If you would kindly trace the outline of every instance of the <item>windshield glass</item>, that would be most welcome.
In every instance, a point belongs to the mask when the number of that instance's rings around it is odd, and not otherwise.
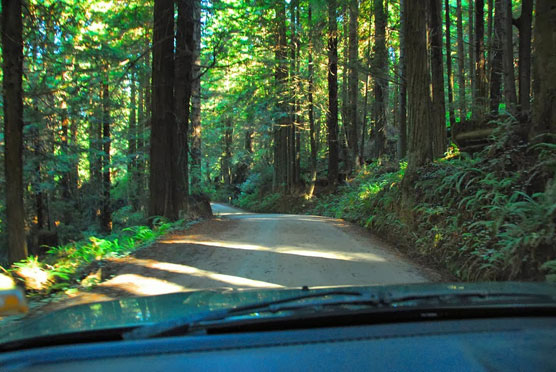
[[[2,2],[2,89],[0,158],[0,342],[48,335],[152,324],[208,311],[275,301],[336,287],[364,292],[369,305],[406,308],[423,304],[421,297],[435,300],[427,306],[476,304],[473,299],[497,296],[497,302],[517,305],[534,301],[537,293],[553,298],[556,275],[556,131],[554,29],[550,1],[409,0],[275,0],[268,2],[240,0],[190,0],[84,1],[16,0]],[[358,300],[350,295],[326,300],[341,302]],[[518,282],[543,282],[529,288]],[[311,298],[312,312],[322,310]],[[287,304],[291,311],[304,306]],[[494,288],[488,282],[505,282]]]

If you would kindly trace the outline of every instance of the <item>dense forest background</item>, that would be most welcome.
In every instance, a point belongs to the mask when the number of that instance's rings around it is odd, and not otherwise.
[[[251,210],[310,212],[355,220],[418,257],[423,257],[463,280],[556,277],[556,7],[552,0],[423,0],[272,0],[176,0],[116,2],[93,0],[2,0],[3,105],[4,133],[0,134],[1,178],[0,263],[38,262],[37,255],[53,268],[62,255],[73,255],[84,247],[95,252],[83,256],[91,260],[114,247],[114,237],[133,239],[147,228],[178,220],[198,218],[209,199],[227,201]],[[99,241],[112,243],[100,248]]]

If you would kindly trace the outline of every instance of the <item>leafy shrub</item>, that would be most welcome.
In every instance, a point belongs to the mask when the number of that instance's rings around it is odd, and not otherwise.
[[[184,221],[182,220],[172,223],[167,222],[163,219],[156,219],[153,223],[154,227],[152,229],[146,226],[133,226],[122,230],[105,237],[99,237],[92,235],[83,240],[56,247],[51,247],[44,258],[40,260],[35,256],[30,256],[24,260],[13,264],[9,271],[16,277],[25,282],[26,288],[42,293],[46,293],[71,287],[78,284],[80,269],[89,263],[111,257],[124,256],[143,246],[151,244],[159,237],[173,229],[183,227]]]
[[[400,182],[403,177],[404,163],[398,170],[376,165],[365,168],[348,184],[339,188],[337,193],[319,198],[310,212],[354,221],[380,234],[411,254],[426,257],[428,261],[445,267],[462,280],[476,280],[541,279],[545,273],[548,280],[556,280],[556,172],[556,146],[545,143],[529,146],[522,144],[502,145],[498,141],[474,158],[464,155],[450,156],[420,169],[416,181],[410,188],[411,200],[404,200]],[[502,141],[511,141],[512,137],[504,135]]]

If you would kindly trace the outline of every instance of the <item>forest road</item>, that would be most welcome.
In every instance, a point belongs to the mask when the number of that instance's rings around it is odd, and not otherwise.
[[[355,285],[395,284],[425,282],[438,280],[437,274],[412,263],[401,254],[362,228],[341,220],[317,216],[249,213],[223,204],[212,204],[215,219],[199,222],[186,231],[173,233],[165,237],[152,246],[140,250],[128,257],[109,261],[102,270],[108,278],[92,290],[65,301],[64,305],[130,296],[158,294],[197,289],[223,287],[249,288]]]

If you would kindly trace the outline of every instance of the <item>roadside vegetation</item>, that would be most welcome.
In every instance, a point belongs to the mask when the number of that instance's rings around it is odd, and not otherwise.
[[[366,166],[333,193],[324,190],[309,201],[305,196],[283,197],[276,193],[261,194],[258,190],[265,185],[249,181],[240,186],[241,192],[233,204],[254,211],[279,212],[301,212],[345,219],[360,224],[383,237],[411,256],[448,271],[459,279],[468,281],[489,280],[556,280],[556,145],[544,142],[528,145],[518,138],[509,124],[500,124],[496,141],[481,152],[472,156],[453,147],[447,156],[419,169],[414,184],[404,186],[402,181],[407,166],[406,162],[378,161]],[[403,198],[403,187],[411,188],[411,199]],[[251,180],[260,180],[256,175]]]
[[[186,222],[181,220],[171,223],[162,219],[158,219],[153,222],[152,227],[141,225],[124,228],[109,235],[103,236],[90,235],[81,240],[54,247],[45,247],[45,253],[39,256],[33,255],[29,256],[25,259],[15,263],[8,269],[0,267],[1,271],[15,279],[19,283],[26,288],[29,297],[43,297],[60,292],[70,293],[78,289],[84,290],[99,283],[101,275],[97,274],[103,263],[107,259],[124,257],[139,249],[147,247],[152,244],[160,237],[176,229],[182,229],[186,227]]]

